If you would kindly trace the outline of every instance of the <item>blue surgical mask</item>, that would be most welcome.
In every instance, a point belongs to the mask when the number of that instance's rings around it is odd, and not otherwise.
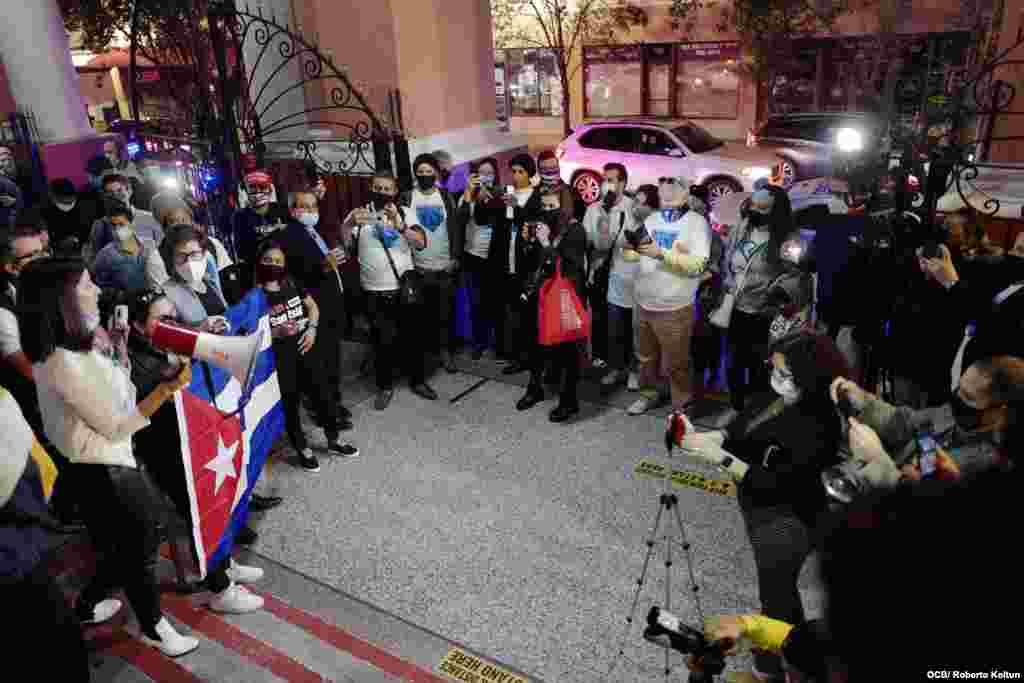
[[[320,219],[319,213],[314,213],[306,212],[296,216],[299,222],[308,227],[312,227],[316,226]]]
[[[480,181],[483,186],[488,187],[493,186],[495,182],[495,176],[491,175],[480,175],[479,177]]]

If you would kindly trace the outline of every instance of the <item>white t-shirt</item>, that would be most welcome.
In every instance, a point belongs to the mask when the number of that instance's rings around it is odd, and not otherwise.
[[[407,220],[411,224],[417,224],[423,227],[428,238],[426,248],[412,253],[415,266],[420,269],[430,271],[444,271],[450,267],[451,261],[447,213],[441,192],[436,191],[428,195],[422,193],[418,190],[412,190]]]
[[[398,237],[391,243],[389,250],[399,276],[413,268],[412,249],[407,240],[393,229],[373,224],[354,227],[355,237],[358,241],[358,255],[361,283],[364,290],[377,292],[398,290],[399,285],[389,262],[383,245],[376,235],[379,228]],[[407,209],[399,208],[406,226],[410,223],[405,213]]]
[[[635,277],[634,296],[637,305],[649,311],[662,312],[676,311],[693,304],[702,276],[689,277],[668,267],[664,261],[641,256],[638,270]],[[711,230],[707,220],[697,212],[689,211],[681,219],[670,223],[665,222],[660,212],[653,213],[645,220],[645,226],[658,245],[664,249],[673,249],[676,241],[682,242],[687,247],[689,255],[710,258]]]
[[[0,308],[0,359],[22,351],[20,340],[20,330],[16,316],[12,311],[4,308]],[[13,286],[8,283],[9,292],[13,299],[15,296],[15,290]]]
[[[492,226],[488,225],[481,226],[476,223],[474,214],[475,212],[475,203],[471,202],[469,206],[470,218],[466,227],[466,241],[465,252],[483,259],[487,259],[489,255],[490,246],[493,230]],[[465,200],[460,199],[460,207]]]
[[[630,246],[625,233],[634,229],[635,221],[632,214],[633,198],[624,197],[607,213],[599,203],[592,204],[586,211],[583,223],[587,233],[588,241],[591,245],[598,245],[602,223],[607,219],[609,239],[615,239],[615,243],[610,251],[600,260],[596,260],[592,267],[595,271],[602,263],[604,258],[612,258],[612,265],[609,278],[607,302],[620,307],[631,309],[634,305],[633,289],[635,275],[639,266],[639,261],[626,261],[622,251]]]
[[[514,225],[509,242],[509,270],[510,274],[516,274],[516,247],[519,236],[519,231]],[[524,207],[534,192],[534,188],[530,187],[522,190],[515,190],[514,195],[516,199],[518,207]]]

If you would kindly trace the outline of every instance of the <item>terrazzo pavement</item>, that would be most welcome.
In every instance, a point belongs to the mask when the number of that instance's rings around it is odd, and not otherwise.
[[[665,459],[662,430],[668,407],[640,417],[623,412],[636,395],[621,389],[606,395],[590,382],[581,386],[582,411],[574,422],[558,426],[547,421],[553,398],[524,413],[513,409],[528,375],[502,376],[493,361],[460,359],[459,374],[435,373],[429,381],[442,398],[434,403],[418,398],[400,381],[392,404],[384,411],[373,410],[373,391],[349,357],[343,394],[353,414],[354,430],[345,434],[363,453],[355,460],[321,455],[322,472],[311,474],[285,464],[275,465],[269,487],[284,498],[284,504],[269,513],[252,515],[260,537],[252,550],[420,626],[443,635],[541,680],[568,682],[665,680],[663,651],[639,637],[648,609],[665,603],[664,543],[657,544],[632,627],[627,623],[662,485],[633,477],[632,468],[642,457]],[[676,489],[694,560],[704,616],[758,610],[754,563],[736,500],[691,489]],[[699,624],[684,560],[677,547],[671,579],[671,609],[692,624]],[[805,565],[800,584],[809,617],[821,614],[822,598],[813,558]],[[722,478],[703,466],[675,456],[670,465]],[[449,400],[483,378],[492,379],[452,405]],[[678,540],[673,521],[665,517],[660,531]],[[732,658],[730,669],[748,668],[748,656]],[[308,427],[313,447],[323,443],[322,431]],[[685,667],[675,670],[667,680],[682,680]]]

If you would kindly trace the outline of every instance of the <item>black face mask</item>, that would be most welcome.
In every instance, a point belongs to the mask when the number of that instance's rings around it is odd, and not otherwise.
[[[394,203],[394,198],[392,195],[378,192],[370,192],[370,201],[374,209],[379,211],[384,209],[389,204]]]
[[[561,212],[560,208],[552,210],[546,210],[541,212],[540,216],[540,220],[553,230],[556,229],[559,224]]]
[[[261,284],[269,282],[281,281],[286,276],[287,272],[285,267],[279,265],[258,263],[255,274],[257,282]]]
[[[434,187],[437,177],[434,175],[417,175],[416,178],[420,190],[425,191],[432,189]]]
[[[983,411],[968,405],[961,399],[957,391],[954,391],[951,396],[950,401],[953,416],[957,426],[963,431],[970,432],[977,431],[981,425],[981,420]]]

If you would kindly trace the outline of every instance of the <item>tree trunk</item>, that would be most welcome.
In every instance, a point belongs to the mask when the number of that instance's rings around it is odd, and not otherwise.
[[[564,77],[561,79],[562,83],[562,110],[563,136],[567,137],[571,132],[571,113],[570,111],[571,97],[568,80]]]

